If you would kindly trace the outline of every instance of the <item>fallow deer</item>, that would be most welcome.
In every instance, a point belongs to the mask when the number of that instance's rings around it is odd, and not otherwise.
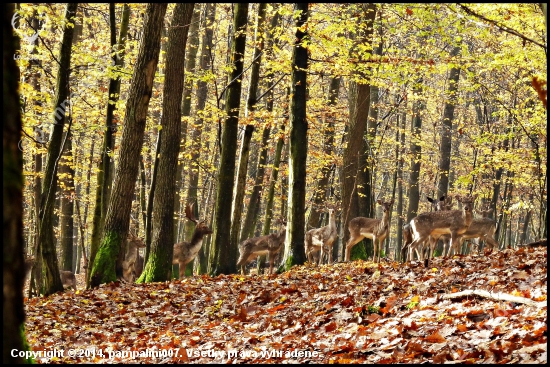
[[[139,267],[140,256],[139,251],[140,248],[145,248],[146,244],[142,240],[133,234],[129,233],[127,240],[127,249],[123,263],[123,278],[128,282],[133,282],[140,276],[143,269],[143,258],[141,258],[141,269],[138,269]]]
[[[186,218],[195,223],[195,228],[191,240],[188,242],[183,242],[174,244],[172,265],[179,264],[179,279],[182,279],[185,275],[185,266],[195,258],[202,246],[204,236],[214,232],[208,227],[204,221],[196,219],[193,213],[193,204],[188,204],[185,209]]]
[[[369,238],[373,239],[374,255],[373,261],[380,262],[380,251],[384,240],[389,234],[389,217],[394,200],[386,202],[380,199],[376,202],[383,207],[383,215],[381,219],[358,217],[351,220],[348,227],[350,233],[350,237],[346,245],[345,261],[350,261],[352,247],[364,238]]]
[[[329,222],[326,226],[310,230],[306,233],[304,242],[305,248],[305,252],[309,262],[313,262],[314,253],[320,252],[319,261],[319,266],[322,262],[324,257],[325,251],[328,252],[328,264],[332,263],[332,250],[333,244],[337,237],[336,218],[336,211],[333,207],[328,209],[329,218]]]
[[[277,233],[247,239],[239,244],[239,257],[237,261],[237,267],[241,267],[241,274],[245,275],[245,266],[259,255],[268,255],[270,265],[269,270],[269,274],[272,274],[274,259],[275,261],[275,256],[281,249],[286,237],[286,224],[283,224],[281,228]]]
[[[413,250],[418,251],[417,247],[429,240],[429,237],[438,238],[444,234],[450,234],[451,238],[450,245],[453,249],[460,245],[462,237],[472,222],[473,218],[472,212],[473,204],[477,195],[463,197],[457,195],[457,200],[463,204],[462,210],[437,211],[421,214],[411,220],[410,224],[411,232],[413,239],[409,246],[409,259],[412,259]]]
[[[481,215],[481,218],[474,218],[472,222],[466,232],[462,235],[462,240],[471,239],[476,240],[477,247],[479,247],[479,241],[483,240],[490,245],[492,249],[499,247],[498,242],[495,240],[494,235],[496,231],[496,221],[489,217],[493,209],[489,209],[487,210],[476,210],[477,214]],[[449,235],[443,235],[444,241],[448,242],[449,238]],[[451,248],[449,245],[447,255],[450,256]]]
[[[452,206],[452,198],[449,196],[447,197],[444,195],[437,200],[427,196],[427,200],[432,205],[432,211],[440,211],[451,210]],[[434,253],[435,247],[439,238],[435,238],[430,236],[426,242],[418,246],[421,249],[420,252],[416,249],[415,249],[418,259],[421,260],[423,259],[424,252],[426,248],[429,249],[428,258],[432,257]],[[403,259],[405,259],[406,250],[413,240],[411,230],[410,223],[408,223],[403,226],[403,236],[404,244],[402,248]]]

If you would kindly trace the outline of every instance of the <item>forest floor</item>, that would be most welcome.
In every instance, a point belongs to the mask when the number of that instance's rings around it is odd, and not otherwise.
[[[355,363],[528,363],[546,364],[547,360],[547,247],[511,249],[475,256],[457,256],[453,258],[436,258],[428,264],[413,262],[402,264],[388,261],[377,264],[361,261],[321,266],[298,266],[283,274],[268,276],[193,276],[180,281],[146,284],[111,283],[92,290],[67,291],[47,297],[33,298],[25,301],[27,338],[38,363]]]

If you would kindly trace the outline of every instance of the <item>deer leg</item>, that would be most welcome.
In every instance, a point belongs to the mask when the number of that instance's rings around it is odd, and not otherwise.
[[[269,265],[270,263],[269,272],[270,276],[272,273],[273,266],[274,260],[275,255],[270,252],[269,253]]]
[[[326,244],[322,243],[320,249],[320,254],[319,258],[318,265],[321,265],[323,262],[325,246],[324,245]]]
[[[414,250],[419,258],[420,258],[420,256],[417,248],[419,244],[423,243],[425,240],[425,238],[419,237],[411,242],[409,246],[409,261],[412,261],[413,259],[413,252]]]
[[[499,245],[493,237],[489,235],[487,235],[486,238],[486,243],[490,245],[492,250],[496,249],[494,248],[498,249]]]
[[[328,248],[328,259],[329,257],[328,261],[328,264],[332,264],[332,262],[333,244],[331,244]]]
[[[374,252],[373,261],[377,263],[380,260],[376,260],[379,258],[379,239],[377,236],[373,235],[372,242],[373,240],[373,248]],[[377,240],[378,238],[378,242]]]
[[[182,263],[184,262],[179,262],[179,278],[180,280],[184,278],[185,274],[185,266],[187,265]]]

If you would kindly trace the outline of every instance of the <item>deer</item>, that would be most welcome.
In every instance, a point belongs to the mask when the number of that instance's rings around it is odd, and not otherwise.
[[[333,207],[328,209],[329,219],[329,223],[325,226],[307,231],[304,242],[305,248],[305,252],[309,262],[313,262],[314,253],[320,252],[319,260],[318,262],[320,266],[324,257],[325,251],[328,252],[328,264],[332,263],[332,250],[333,244],[337,237],[336,218],[336,211]]]
[[[374,252],[374,256],[373,260],[378,263],[380,262],[380,251],[384,240],[389,234],[389,217],[394,200],[387,202],[380,199],[376,202],[383,207],[383,214],[381,219],[358,217],[351,220],[348,227],[350,233],[350,237],[346,245],[345,261],[349,261],[350,259],[352,247],[364,238],[370,238],[373,240]]]
[[[412,219],[410,223],[410,228],[413,240],[409,245],[409,259],[412,259],[413,250],[418,252],[417,248],[428,240],[430,236],[435,239],[444,234],[450,234],[451,239],[450,246],[454,249],[460,245],[463,236],[472,222],[473,218],[472,210],[474,201],[477,195],[471,196],[463,196],[457,195],[457,200],[462,203],[462,210],[434,211],[436,212],[423,213]]]
[[[73,288],[71,289],[76,290],[76,279],[75,275],[72,271],[60,270],[59,269],[60,276],[63,286],[64,289]]]
[[[474,218],[472,222],[467,230],[463,235],[462,240],[471,239],[477,240],[475,244],[479,246],[479,240],[484,240],[490,245],[492,249],[499,246],[497,241],[495,240],[494,235],[496,231],[496,221],[488,216],[490,216],[492,212],[492,209],[487,209],[485,210],[477,210],[474,212],[482,217],[480,218]],[[444,241],[448,242],[449,235],[444,235],[443,237]],[[450,257],[451,248],[449,245],[448,250],[448,254]]]
[[[145,248],[146,244],[142,240],[136,236],[134,234],[130,233],[127,238],[127,249],[123,263],[123,279],[130,283],[135,281],[141,274],[143,270],[143,259],[139,253],[139,248]]]
[[[183,279],[185,275],[185,268],[187,264],[194,260],[202,246],[203,240],[205,235],[212,234],[213,232],[207,225],[204,220],[196,219],[193,213],[193,204],[188,204],[185,208],[185,215],[187,219],[195,223],[195,228],[192,236],[190,242],[183,242],[174,244],[173,251],[173,259],[172,264],[174,265],[179,264],[179,279]]]
[[[426,197],[427,201],[431,203],[432,211],[440,211],[451,210],[452,206],[452,197],[443,195],[438,200],[430,197]],[[435,238],[430,236],[427,242],[427,246],[425,243],[418,247],[422,248],[420,252],[416,251],[418,259],[423,259],[424,251],[425,247],[429,248],[428,258],[433,257],[434,251],[439,237]],[[412,243],[413,239],[409,222],[402,227],[404,244],[402,248],[403,254],[404,256],[404,250]]]
[[[427,197],[428,202],[430,202],[432,206],[433,211],[438,211],[451,210],[452,208],[452,197],[443,195],[437,200],[430,197]]]
[[[241,267],[241,274],[245,275],[245,266],[258,256],[267,254],[269,259],[269,274],[272,274],[275,256],[281,249],[286,237],[286,223],[283,222],[281,229],[278,232],[267,235],[246,239],[239,244],[239,257],[237,261],[237,267]]]
[[[59,270],[59,272],[62,283],[64,289],[72,288],[76,291],[76,278],[73,272],[64,270]],[[28,256],[30,257],[25,257],[24,266],[25,271],[24,276],[25,281],[26,281],[36,261],[35,256]]]

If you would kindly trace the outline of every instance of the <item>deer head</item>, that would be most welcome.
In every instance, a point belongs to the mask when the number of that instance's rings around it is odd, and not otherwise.
[[[185,208],[185,216],[191,221],[195,223],[195,233],[200,233],[201,235],[212,234],[213,232],[206,224],[204,220],[199,220],[194,216],[193,209],[194,203],[190,204],[187,204]]]
[[[427,200],[431,203],[433,212],[434,211],[438,211],[451,210],[452,206],[452,198],[453,197],[444,195],[439,198],[439,200],[433,199],[431,197],[427,197]]]

